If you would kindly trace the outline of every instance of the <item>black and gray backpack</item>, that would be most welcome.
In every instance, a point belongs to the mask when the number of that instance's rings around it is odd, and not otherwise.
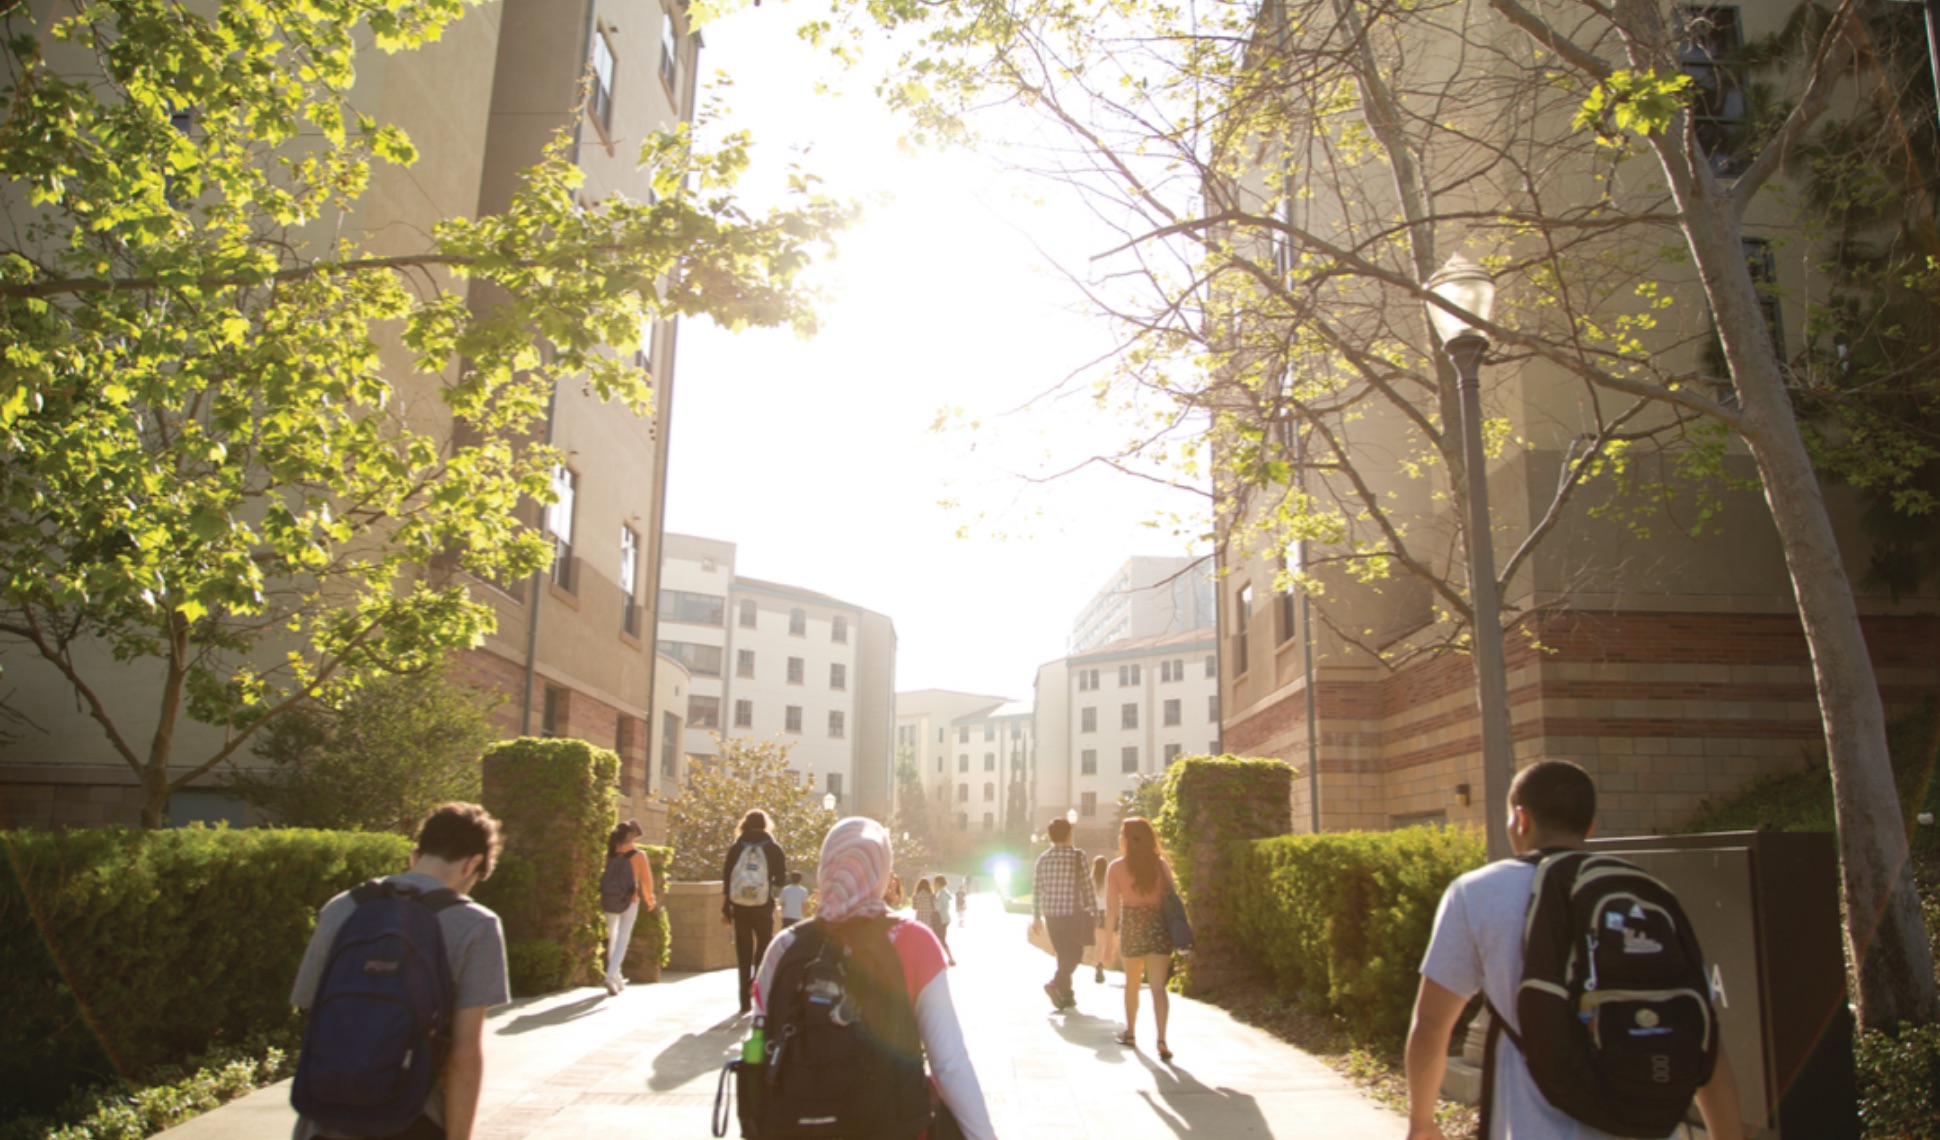
[[[1685,912],[1669,888],[1634,865],[1611,856],[1571,849],[1522,856],[1536,868],[1523,939],[1523,970],[1515,1001],[1520,1036],[1513,1036],[1543,1097],[1574,1119],[1619,1137],[1663,1138],[1686,1118],[1695,1093],[1711,1079],[1718,1054],[1718,1035],[1702,953]],[[1497,1034],[1510,1032],[1498,1014],[1492,1021],[1483,1079],[1483,1136],[1489,1126]]]
[[[922,1047],[900,960],[888,937],[890,919],[867,919],[831,927],[817,919],[800,925],[776,970],[766,1013],[766,1065],[740,1074],[743,1137],[758,1140],[914,1140],[928,1128],[933,1117]]]

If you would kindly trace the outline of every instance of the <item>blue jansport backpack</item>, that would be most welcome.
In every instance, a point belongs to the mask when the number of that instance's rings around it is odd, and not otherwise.
[[[371,880],[351,890],[355,907],[334,940],[311,1009],[290,1100],[297,1111],[339,1133],[378,1136],[403,1130],[421,1114],[448,1050],[455,989],[437,913],[464,900],[449,888],[424,892],[386,880]]]

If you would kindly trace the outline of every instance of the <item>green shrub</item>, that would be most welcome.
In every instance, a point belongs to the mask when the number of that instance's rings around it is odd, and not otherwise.
[[[1417,986],[1417,968],[1426,949],[1440,897],[1453,878],[1485,862],[1485,845],[1481,834],[1462,829],[1408,828],[1388,833],[1353,832],[1280,837],[1232,844],[1227,865],[1240,867],[1248,889],[1233,891],[1241,937],[1254,949],[1280,991],[1313,1012],[1339,1015],[1359,1040],[1394,1049],[1404,1040]]]
[[[77,1089],[117,1079],[142,1081],[163,1064],[294,1025],[289,990],[322,902],[359,881],[404,869],[410,843],[396,835],[280,830],[185,829],[162,831],[107,828],[61,832],[0,832],[7,864],[0,878],[0,1118],[52,1109]]]
[[[294,1035],[278,1034],[255,1039],[240,1047],[224,1047],[179,1066],[163,1066],[145,1088],[120,1083],[76,1095],[49,1117],[19,1117],[0,1125],[0,1140],[137,1140],[176,1125],[257,1089],[290,1076],[294,1068]]]
[[[566,986],[567,956],[565,948],[555,941],[544,939],[516,939],[506,943],[509,986],[514,997],[527,997],[556,992]]]
[[[1880,1032],[1862,1032],[1856,1039],[1857,1065],[1861,1084],[1860,1117],[1867,1140],[1940,1140],[1940,1024],[1905,1029],[1896,1037]]]

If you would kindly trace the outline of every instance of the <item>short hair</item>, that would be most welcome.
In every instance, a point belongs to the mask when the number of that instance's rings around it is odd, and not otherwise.
[[[1560,760],[1543,760],[1517,773],[1509,792],[1510,804],[1526,811],[1540,830],[1577,836],[1586,836],[1594,822],[1596,813],[1596,791],[1594,781],[1583,768],[1572,762]]]
[[[802,873],[798,871],[792,871],[788,873],[787,880],[790,885],[799,885],[802,881]]]
[[[416,852],[456,863],[474,856],[484,856],[480,874],[481,881],[490,877],[502,846],[502,837],[499,822],[481,805],[454,801],[439,805],[428,814],[419,827],[415,845]]]
[[[1072,831],[1072,825],[1070,821],[1061,816],[1052,819],[1046,826],[1046,833],[1051,842],[1059,844],[1069,841]]]
[[[764,831],[769,829],[769,818],[762,809],[752,809],[745,814],[740,823],[740,831],[744,834],[756,831]]]

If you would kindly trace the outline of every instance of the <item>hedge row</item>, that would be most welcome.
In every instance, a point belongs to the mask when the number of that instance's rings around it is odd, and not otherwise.
[[[566,948],[556,940],[531,934],[543,928],[548,900],[539,892],[533,862],[521,855],[509,852],[502,856],[492,877],[473,891],[478,901],[500,915],[507,937],[508,969],[513,996],[524,997],[554,992],[568,985],[569,960]],[[631,955],[638,962],[643,956],[665,967],[671,956],[671,926],[664,906],[639,917],[633,936]],[[641,845],[653,874],[656,893],[663,898],[674,849]]]
[[[614,752],[574,739],[527,738],[495,743],[482,757],[484,806],[504,824],[507,856],[515,856],[528,879],[514,891],[509,882],[503,895],[481,891],[481,901],[501,913],[516,993],[536,993],[598,981],[605,933],[598,902],[598,879],[604,866],[606,837],[615,821],[619,759]]]
[[[1389,832],[1353,832],[1281,837],[1233,844],[1228,865],[1244,867],[1246,889],[1230,892],[1240,936],[1266,968],[1278,990],[1312,1012],[1337,1014],[1359,1039],[1397,1049],[1405,1039],[1418,982],[1418,968],[1428,942],[1440,897],[1451,880],[1486,861],[1483,836],[1465,829],[1407,828]]]
[[[82,1085],[120,1078],[140,1080],[159,1066],[259,1034],[288,1030],[294,1024],[289,992],[321,902],[362,880],[404,869],[410,843],[396,835],[288,830],[188,829],[150,832],[107,827],[85,831],[0,833],[7,867],[0,877],[0,1118],[49,1109]]]

